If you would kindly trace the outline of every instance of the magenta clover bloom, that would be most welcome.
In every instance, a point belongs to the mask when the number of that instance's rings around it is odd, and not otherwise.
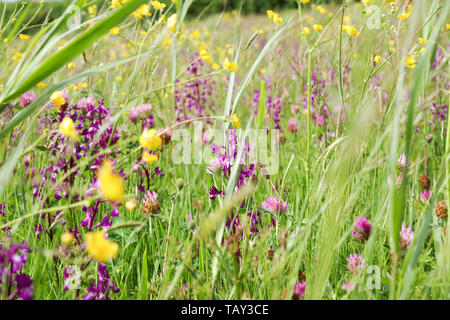
[[[353,253],[347,258],[346,259],[348,263],[347,265],[347,269],[351,272],[354,273],[358,273],[360,270],[364,265],[364,260],[362,256],[355,253]]]
[[[402,226],[400,233],[400,247],[404,249],[408,249],[413,239],[414,235],[414,233],[411,227],[406,227],[406,225],[403,221]]]
[[[354,226],[355,230],[351,232],[351,234],[354,238],[364,242],[364,241],[368,240],[369,237],[371,232],[371,225],[370,223],[365,216],[361,217],[357,216],[355,219]]]
[[[27,106],[33,102],[34,102],[36,98],[36,94],[32,91],[28,91],[23,94],[22,95],[20,98],[20,104],[22,107],[26,107]]]
[[[284,201],[276,197],[272,196],[263,201],[261,205],[263,207],[262,208],[272,212],[283,212],[287,210],[287,203]]]

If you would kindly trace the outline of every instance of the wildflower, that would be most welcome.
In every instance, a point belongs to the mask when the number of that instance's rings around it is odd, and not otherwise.
[[[409,17],[411,13],[412,12],[405,12],[407,13],[402,13],[397,16],[399,18],[397,19],[403,20],[407,20]]]
[[[377,55],[373,58],[374,63],[379,64],[381,61],[381,56]]]
[[[238,66],[236,62],[230,62],[228,58],[227,57],[223,63],[223,67],[229,71],[233,73],[237,72]]]
[[[73,234],[69,232],[65,232],[67,233],[62,234],[61,238],[61,242],[66,246],[70,246],[73,242],[75,240]]]
[[[297,131],[299,127],[299,123],[297,119],[295,118],[291,118],[290,120],[289,118],[288,124],[290,133],[291,132],[295,132]]]
[[[412,69],[416,67],[416,61],[413,57],[409,56],[407,56],[405,60],[405,63],[406,67]]]
[[[117,8],[121,7],[121,4],[119,0],[112,0],[111,3],[111,8]]]
[[[84,97],[79,100],[77,104],[77,107],[82,110],[86,110],[90,109],[94,107],[96,101],[95,100],[92,96],[88,96],[90,97]]]
[[[361,240],[359,241],[364,241],[368,240],[369,237],[371,232],[371,225],[370,223],[365,216],[360,217],[358,215],[355,219],[354,226],[355,230],[351,232],[351,235],[356,239]]]
[[[406,227],[405,223],[403,221],[402,226],[400,233],[400,247],[404,249],[408,249],[413,239],[414,233],[411,227]]]
[[[115,27],[111,28],[109,32],[113,35],[115,35],[119,34],[120,30],[118,27]]]
[[[156,154],[152,154],[146,151],[144,151],[142,155],[142,158],[146,163],[151,164],[159,160],[158,155]]]
[[[240,123],[239,118],[238,118],[236,113],[232,116],[231,120],[235,128],[238,129],[240,128]]]
[[[277,15],[276,14],[273,18],[274,23],[278,24],[282,22],[283,20],[283,18],[281,16]]]
[[[348,263],[347,265],[347,269],[351,272],[354,273],[358,273],[360,270],[364,265],[364,259],[359,255],[355,253],[353,253],[347,258],[346,259]]]
[[[75,64],[72,62],[70,63],[69,63],[67,67],[69,68],[67,69],[74,69],[75,68]]]
[[[428,201],[430,197],[431,193],[430,190],[425,190],[421,192],[420,193],[419,197],[421,202],[424,203]]]
[[[62,92],[60,91],[55,91],[51,96],[50,98],[53,103],[58,107],[60,107],[66,104],[66,101],[64,97]]]
[[[271,10],[267,10],[266,12],[269,19],[273,19],[273,17],[274,17],[276,13],[275,12]]]
[[[4,247],[2,243],[0,243],[0,294],[5,296],[12,300],[16,298],[23,300],[31,300],[33,297],[33,285],[32,287],[33,280],[27,275],[21,272],[23,267],[27,261],[27,255],[30,251],[25,241],[19,244],[11,243],[9,248]],[[9,290],[6,292],[1,290]]]
[[[370,6],[372,4],[372,0],[362,0],[363,4],[367,6]]]
[[[102,166],[97,173],[97,178],[99,182],[99,188],[102,195],[109,200],[113,202],[120,202],[122,199],[124,191],[124,183],[123,179],[120,175],[114,174],[113,170],[113,166],[111,161],[105,159]]]
[[[88,11],[92,18],[93,17],[96,15],[97,11],[97,6],[95,5],[90,6],[88,7]]]
[[[167,22],[167,26],[172,32],[176,33],[177,31],[176,27],[178,19],[177,16],[177,14],[173,14],[168,18]]]
[[[125,204],[126,209],[130,211],[136,210],[135,209],[137,206],[137,202],[134,200],[128,200]]]
[[[199,29],[196,29],[195,31],[191,33],[189,37],[192,39],[197,39],[201,37],[201,33],[200,33]]]
[[[59,128],[61,133],[66,136],[74,140],[75,140],[78,138],[78,134],[74,126],[74,124],[73,120],[69,117],[65,117],[60,124]]]
[[[145,16],[151,16],[150,10],[148,5],[147,4],[143,4],[131,14],[133,16],[139,19],[142,19],[144,15]]]
[[[323,28],[324,27],[320,24],[314,24],[313,27],[313,29],[317,31],[321,31]]]
[[[36,95],[33,91],[29,91],[25,93],[20,97],[20,105],[23,107],[25,107],[32,103],[36,99]]]
[[[19,34],[19,38],[22,40],[27,40],[31,37],[28,35],[24,34],[20,33],[22,34]]]
[[[162,3],[161,3],[158,1],[151,1],[151,5],[157,10],[163,10],[166,6],[166,4]]]
[[[46,84],[42,82],[40,82],[36,85],[40,88],[45,88],[46,86]]]
[[[141,135],[139,139],[139,142],[141,146],[146,148],[150,150],[159,148],[162,144],[162,139],[157,134],[157,130],[153,129],[145,129]]]
[[[101,231],[96,231],[94,232],[90,232],[86,234],[86,245],[87,253],[95,260],[100,262],[104,262],[111,259],[117,257],[118,252],[119,248],[118,244],[111,241],[105,238],[105,232]]]
[[[106,267],[103,263],[99,263],[98,267],[97,278],[97,284],[93,281],[91,282],[89,287],[87,290],[88,293],[83,297],[83,300],[110,300],[109,292],[116,293],[120,292],[119,288],[115,287],[114,283],[111,279],[109,275],[108,271]]]
[[[172,40],[173,39],[169,38],[163,41],[162,41],[161,45],[166,47],[171,45],[172,44]]]
[[[342,288],[345,291],[351,291],[355,289],[356,289],[356,284],[355,284],[350,281],[348,281],[343,283]]]
[[[284,201],[276,197],[272,196],[263,201],[261,205],[263,207],[261,208],[274,212],[283,212],[287,210],[287,203]]]
[[[150,104],[141,104],[130,110],[128,117],[131,122],[135,123],[138,119],[147,117],[147,125],[144,127],[149,127],[153,126],[154,122],[154,121],[153,117],[149,114],[152,109],[152,105]]]
[[[306,285],[306,281],[302,281],[295,284],[294,291],[294,298],[295,300],[299,300],[303,298],[305,294]]]
[[[220,65],[216,63],[213,63],[211,66],[212,69],[215,70],[219,70],[220,69]]]
[[[152,191],[148,190],[141,202],[143,206],[142,210],[144,215],[156,213],[160,211],[160,207],[157,200],[158,195],[156,191],[150,192]]]
[[[348,26],[350,27],[347,27],[345,31],[350,35],[353,36],[357,36],[359,33],[357,29],[353,26]]]
[[[212,63],[212,59],[210,54],[207,50],[202,48],[199,53],[202,60],[209,63]]]
[[[304,27],[303,30],[303,34],[307,36],[309,36],[311,32],[311,29],[308,27]]]
[[[422,189],[427,190],[431,189],[430,188],[430,178],[426,175],[420,175],[419,179],[419,183],[422,188]]]
[[[407,163],[406,162],[406,156],[405,154],[401,154],[397,161],[397,164],[399,168],[402,168],[406,167]],[[409,162],[408,165],[409,167]]]
[[[441,201],[439,201],[435,207],[435,213],[438,218],[444,218],[448,216],[448,207],[446,199]]]
[[[12,58],[14,62],[18,63],[21,59],[23,57],[23,53],[19,52],[18,52],[12,57],[14,58]]]
[[[422,45],[423,43],[423,45],[427,43],[429,41],[426,39],[421,38],[423,37],[419,37],[418,40]]]
[[[310,2],[310,0],[301,0],[302,5],[303,4],[306,4]]]

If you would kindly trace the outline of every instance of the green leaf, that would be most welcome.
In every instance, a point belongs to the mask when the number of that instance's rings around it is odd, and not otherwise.
[[[260,95],[259,100],[258,108],[257,121],[257,125],[258,129],[262,129],[264,123],[264,119],[266,107],[266,83],[263,81],[261,81]]]
[[[145,249],[144,252],[142,259],[141,281],[141,283],[139,292],[139,296],[141,300],[147,300],[148,298],[148,276],[147,257],[147,249]]]

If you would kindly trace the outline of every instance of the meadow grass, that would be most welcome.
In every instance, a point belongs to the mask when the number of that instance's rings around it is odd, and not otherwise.
[[[95,8],[87,1],[75,1],[59,19],[42,25],[39,31],[26,36],[30,11],[18,5],[15,21],[3,13],[0,27],[2,72],[0,76],[0,243],[3,249],[25,240],[30,251],[17,274],[24,273],[32,279],[32,297],[40,299],[450,299],[450,236],[447,231],[447,213],[450,127],[447,117],[449,101],[449,4],[445,1],[362,1],[344,1],[342,6],[298,3],[298,8],[267,15],[241,16],[238,11],[202,15],[201,19],[186,18],[191,1],[173,1],[160,11],[149,3],[150,16],[140,1],[129,1],[114,9],[109,1]],[[266,174],[267,163],[259,163],[248,154],[255,147],[251,132],[254,128],[280,136],[275,145],[264,142],[272,157],[278,149],[278,170]],[[194,163],[194,150],[211,150],[212,143],[203,132],[209,127],[225,134],[215,143],[236,148],[213,157],[221,160],[218,171],[208,172],[209,162]],[[124,184],[120,201],[112,201],[102,190],[116,185],[103,186],[99,171],[104,159],[111,159]],[[102,229],[119,249],[112,259],[102,259],[91,252],[85,236]],[[146,163],[141,160],[144,148],[140,138],[144,128],[156,128],[164,142],[151,151],[159,156],[156,162]],[[3,299],[23,297],[14,278],[5,271],[0,276],[0,294]],[[70,138],[59,126],[65,117],[72,117],[78,138]],[[370,30],[367,23],[378,7],[381,21],[378,27]],[[78,267],[79,286],[73,287],[69,267]],[[370,233],[362,232],[356,220],[364,216],[368,220]],[[184,135],[194,136],[201,122],[200,138],[180,144]],[[178,163],[174,157],[187,150],[190,163]],[[142,202],[148,191],[157,191],[157,201]],[[151,104],[151,108],[130,120],[139,106]],[[22,98],[31,90],[37,95],[23,106]],[[90,209],[96,213],[95,221],[83,225]],[[1,252],[5,270],[9,268],[6,249]],[[56,91],[61,92],[64,104],[50,97]],[[236,73],[223,61],[237,62]],[[81,26],[73,29],[79,11]],[[178,21],[171,26],[170,19],[176,12]],[[410,12],[404,21],[397,15]],[[60,240],[69,234],[71,243]],[[235,141],[234,128],[241,134]],[[89,103],[79,99],[92,97]],[[213,197],[212,188],[220,192]]]

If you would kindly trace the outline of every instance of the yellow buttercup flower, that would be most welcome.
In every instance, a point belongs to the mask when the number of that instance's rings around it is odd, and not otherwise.
[[[347,27],[345,31],[350,35],[353,36],[357,36],[359,33],[357,29],[353,26],[348,26],[350,27]]]
[[[111,7],[113,8],[117,8],[121,7],[121,4],[119,0],[112,0],[111,3]]]
[[[206,49],[201,49],[199,53],[202,60],[209,63],[212,63],[212,59],[210,54],[209,53]]]
[[[117,257],[119,248],[118,244],[105,238],[105,233],[102,231],[96,231],[94,232],[90,232],[86,234],[86,250],[90,257],[97,261],[101,262],[105,262],[116,257]]]
[[[283,20],[284,19],[280,16],[278,15],[274,17],[273,20],[276,24],[277,22],[277,24],[282,22]]]
[[[111,161],[105,159],[101,168],[98,170],[97,175],[99,186],[100,193],[107,199],[113,202],[119,202],[122,200],[124,192],[124,183],[123,178],[119,175],[115,174],[113,170],[113,166]]]
[[[301,0],[302,5],[303,4],[306,4],[310,2],[310,0]]]
[[[268,17],[270,18],[268,19],[272,19],[274,17],[275,13],[275,12],[271,10],[267,10],[266,12]]]
[[[59,128],[61,133],[66,136],[74,140],[75,140],[78,138],[78,134],[74,126],[74,123],[72,119],[66,116],[60,124]]]
[[[161,10],[165,8],[167,6],[163,3],[158,2],[160,1],[151,1],[151,5],[157,10]]]
[[[23,53],[22,52],[18,52],[12,57],[14,58],[12,58],[14,62],[18,63],[21,59],[23,57]]]
[[[144,15],[145,16],[151,16],[151,13],[148,5],[147,4],[143,4],[131,14],[133,16],[139,19],[142,19]]]
[[[61,242],[66,246],[70,246],[74,241],[75,240],[73,234],[69,232],[65,232],[67,233],[62,234],[61,238]]]
[[[143,151],[142,156],[142,158],[146,163],[151,164],[159,160],[158,155],[156,154],[152,154],[146,151]]]
[[[381,56],[377,55],[373,58],[373,61],[377,64],[381,62]]]
[[[173,14],[168,18],[167,22],[167,26],[172,32],[176,33],[177,31],[176,27],[178,19],[177,16],[177,14]]]
[[[74,69],[75,68],[75,64],[74,63],[70,63],[67,65],[68,69]]]
[[[313,27],[313,29],[317,31],[321,31],[323,28],[324,27],[320,24],[314,24]]]
[[[271,10],[267,10],[267,16],[271,19],[276,23],[281,23],[283,20],[284,19],[275,12]]]
[[[423,37],[419,37],[418,40],[422,45],[423,43],[423,45],[427,43],[428,40],[426,39],[421,38]]]
[[[23,34],[19,34],[19,38],[22,40],[27,40],[31,37],[29,35]]]
[[[115,35],[119,34],[120,30],[118,27],[114,27],[112,28],[111,28],[109,32],[111,33],[109,34]]]
[[[192,39],[197,39],[201,37],[201,33],[200,33],[199,29],[196,29],[195,31],[191,33],[189,37]]]
[[[410,14],[410,12],[406,12],[408,13],[403,13],[398,15],[398,17],[397,15],[398,19],[403,20],[407,20],[409,18]]]
[[[212,69],[215,70],[219,70],[220,68],[219,64],[215,63],[214,62],[211,66]]]
[[[236,62],[230,62],[228,58],[227,57],[223,63],[223,67],[229,71],[233,73],[237,72],[238,66]]]
[[[412,69],[416,67],[416,61],[413,57],[409,56],[407,56],[405,60],[405,63],[406,67]]]
[[[240,128],[240,122],[237,116],[237,114],[233,114],[231,120],[235,128],[238,129]]]
[[[66,104],[66,102],[63,96],[61,91],[55,91],[51,96],[50,98],[53,103],[58,107],[62,106],[62,105]]]
[[[170,46],[172,42],[172,40],[173,39],[169,38],[167,39],[163,41],[162,41],[161,45],[162,43],[162,46]]]
[[[146,148],[150,150],[159,148],[162,144],[162,139],[157,134],[157,130],[153,129],[145,129],[141,135],[139,139],[139,142],[141,146]]]
[[[303,30],[303,34],[307,36],[309,36],[311,32],[311,29],[308,27],[304,27]]]
[[[97,11],[97,6],[95,5],[90,6],[88,7],[88,11],[92,18],[93,17],[96,15]]]
[[[42,82],[40,82],[36,85],[40,88],[45,88],[46,86],[46,84]]]

